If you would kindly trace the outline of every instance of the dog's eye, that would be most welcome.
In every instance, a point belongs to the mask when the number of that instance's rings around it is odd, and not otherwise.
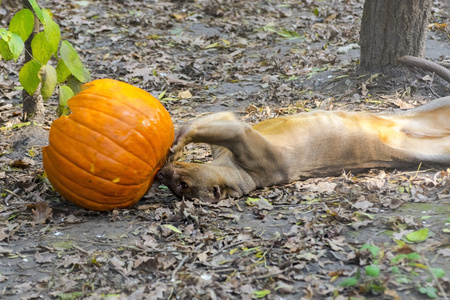
[[[178,183],[180,184],[178,184],[181,189],[188,189],[189,188],[188,184],[182,181],[180,182]]]

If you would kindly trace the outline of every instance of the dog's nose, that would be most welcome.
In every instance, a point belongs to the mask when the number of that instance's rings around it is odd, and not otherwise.
[[[162,183],[166,183],[172,179],[174,173],[173,169],[167,167],[163,167],[158,173],[157,172],[156,179]]]
[[[157,175],[157,179],[160,180],[164,180],[165,178],[165,176],[162,170],[158,172]]]

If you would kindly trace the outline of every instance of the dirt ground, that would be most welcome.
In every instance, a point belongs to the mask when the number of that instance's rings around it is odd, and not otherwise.
[[[212,204],[176,199],[165,187],[155,184],[142,200],[130,209],[101,213],[81,209],[63,199],[50,187],[43,174],[41,147],[47,144],[50,125],[55,118],[56,96],[46,103],[47,114],[44,122],[21,123],[21,92],[18,80],[19,63],[0,61],[0,299],[278,299],[447,299],[450,288],[450,205],[450,166],[425,166],[404,170],[371,170],[361,174],[344,173],[338,177],[317,178],[256,191],[248,196]],[[249,1],[50,1],[39,3],[50,9],[62,32],[62,37],[74,45],[94,78],[111,78],[131,83],[157,96],[165,91],[162,101],[172,117],[176,127],[202,114],[228,110],[234,111],[244,122],[255,123],[266,118],[318,109],[377,111],[412,108],[449,93],[449,84],[431,74],[398,66],[392,77],[385,73],[367,74],[357,72],[359,51],[357,45],[363,0]],[[449,59],[448,29],[433,24],[443,24],[448,17],[440,2],[434,1],[426,52],[429,59],[445,62]],[[5,28],[20,1],[3,0],[0,6],[0,27]],[[205,148],[189,146],[185,160],[207,161],[210,155]]]

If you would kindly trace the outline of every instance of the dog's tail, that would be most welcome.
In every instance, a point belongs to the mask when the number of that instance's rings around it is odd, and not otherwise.
[[[411,154],[415,158],[427,162],[446,163],[450,164],[450,97],[445,97],[433,101],[423,106],[397,114],[391,115],[380,115],[380,118],[384,119],[386,126],[380,126],[379,135],[381,140],[392,148],[399,149]]]

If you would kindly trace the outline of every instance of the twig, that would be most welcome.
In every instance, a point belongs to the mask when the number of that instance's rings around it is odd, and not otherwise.
[[[418,177],[418,174],[422,165],[422,161],[419,165],[417,170],[413,178],[414,179]]]
[[[9,206],[9,201],[13,196],[20,197],[20,196],[16,194],[21,190],[18,188],[13,191],[7,190],[9,189],[2,189],[5,191],[9,193],[9,194],[5,197],[4,202],[6,206]]]
[[[134,250],[140,251],[140,253],[179,253],[198,254],[199,252],[200,251],[192,250],[183,250],[179,249],[175,250],[155,250],[157,249],[144,250],[134,246],[124,245],[120,245],[121,247],[129,249]]]
[[[431,266],[429,264],[427,259],[422,254],[422,259],[431,274],[439,289],[442,294],[444,299],[447,300],[448,300],[447,296],[444,289],[443,288],[435,274],[431,271]]]
[[[435,75],[434,71],[432,74],[432,78],[429,83],[429,87],[431,91],[435,96],[439,98],[440,96],[434,91],[433,86],[434,79]]]
[[[173,270],[172,275],[172,280],[170,281],[175,282],[175,278],[176,274],[184,264],[189,257],[189,255],[186,255],[180,262],[177,267]]]
[[[245,242],[243,241],[239,241],[241,242],[238,242],[231,244],[227,246],[225,246],[218,250],[216,254],[212,255],[212,257],[214,257],[218,255],[225,250],[230,249],[228,248],[232,248]]]
[[[120,247],[132,250],[140,251],[140,253],[180,253],[197,254],[200,252],[196,250],[184,250],[180,249],[174,250],[168,250],[146,249],[142,249],[138,247],[130,245],[125,245],[118,243],[106,241],[98,241],[82,239],[68,239],[71,241],[81,243],[85,243],[91,245],[105,245],[109,246]],[[68,240],[67,238],[63,237],[59,237],[51,236],[53,237],[48,237],[48,239],[53,240],[64,240],[64,241]]]
[[[172,282],[173,282],[177,281],[175,280],[176,274],[185,263],[188,258],[189,258],[189,254],[183,257],[183,258],[175,269],[173,270],[172,275]],[[198,253],[198,252],[204,245],[204,243],[200,243],[199,246],[198,244],[194,250],[194,251]]]

